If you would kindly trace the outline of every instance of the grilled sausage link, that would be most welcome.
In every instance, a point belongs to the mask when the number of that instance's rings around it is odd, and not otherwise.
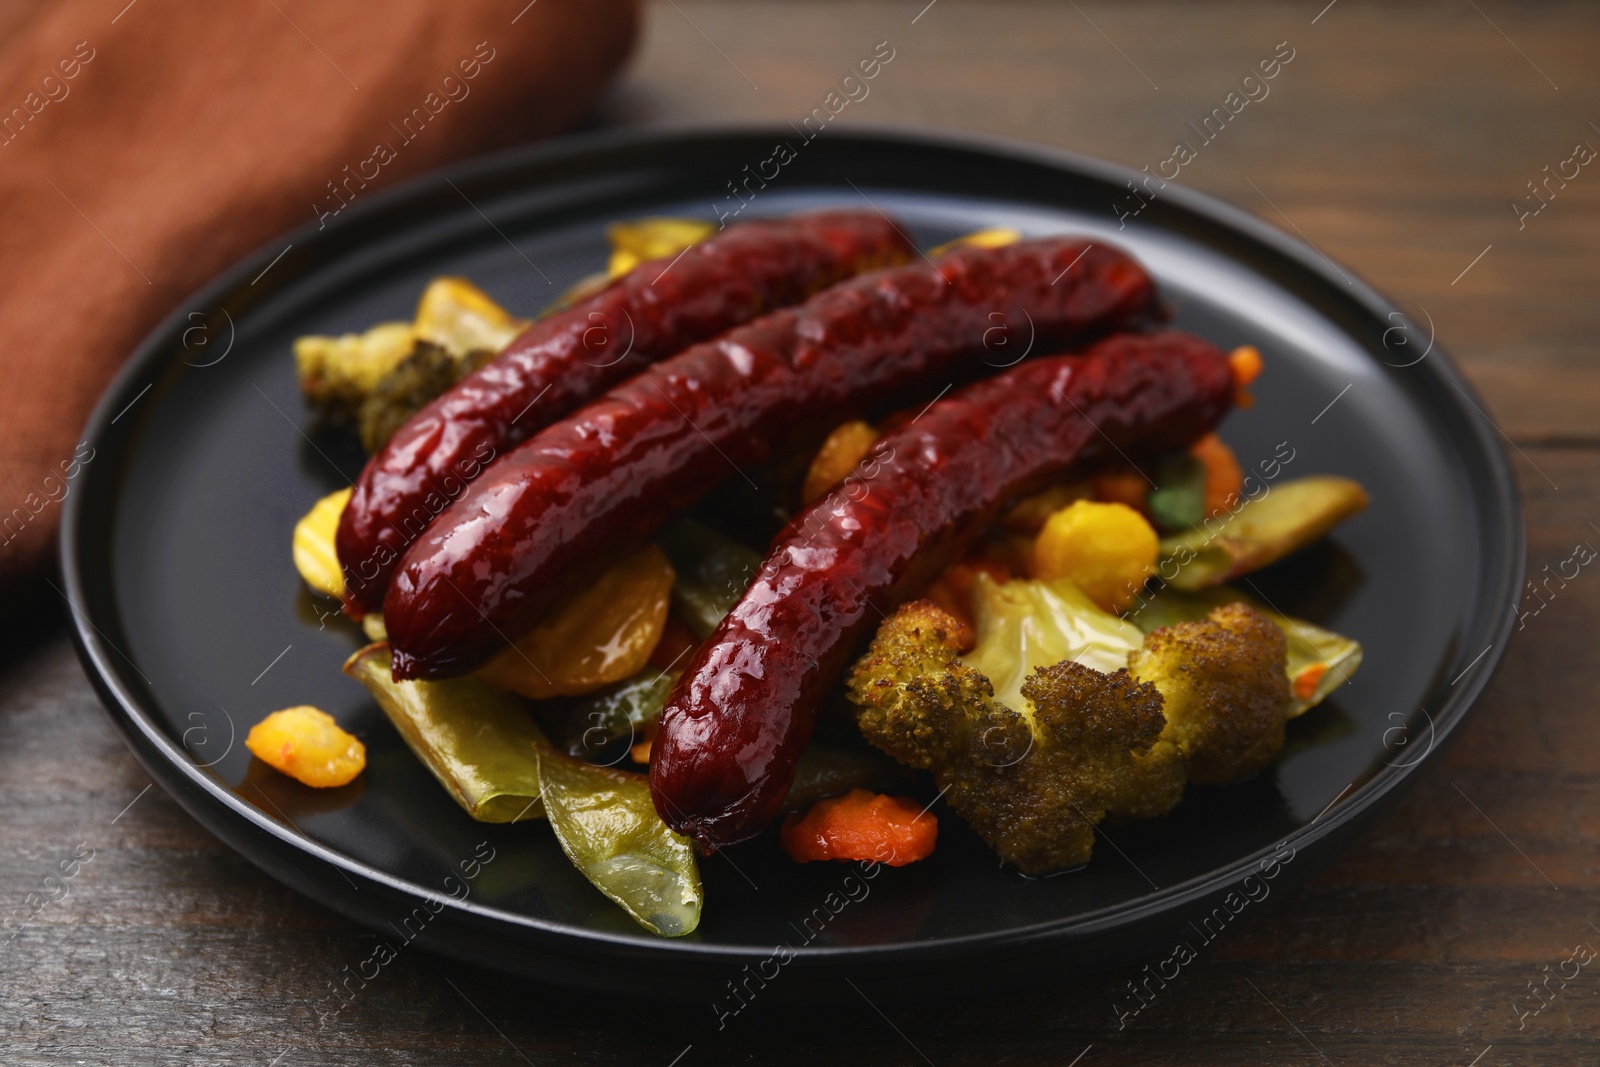
[[[751,586],[711,638],[701,645],[669,699],[652,751],[650,784],[657,809],[667,823],[709,851],[752,837],[768,823],[790,787],[796,761],[810,736],[815,714],[855,652],[881,620],[963,554],[1008,499],[1109,455],[1146,455],[1186,446],[1211,429],[1231,405],[1233,386],[1225,353],[1191,335],[1168,333],[1109,337],[1081,355],[1041,359],[960,391],[879,442],[855,475],[857,490],[824,498],[798,516],[776,540]]]
[[[1140,322],[1151,312],[1155,290],[1146,272],[1122,251],[1073,239],[1051,238],[991,249],[964,249],[939,258],[862,276],[654,365],[571,417],[544,430],[494,465],[411,547],[392,581],[383,606],[395,678],[439,678],[467,672],[540,620],[543,614],[720,482],[813,440],[847,415],[914,385],[932,387],[983,367],[983,358],[1023,349],[1024,322],[1039,345]],[[1008,321],[1014,348],[992,347],[997,316]]]
[[[916,251],[891,220],[872,211],[819,213],[739,224],[672,259],[646,263],[595,295],[531,325],[496,359],[418,411],[365,466],[337,530],[337,549],[346,580],[346,609],[355,617],[380,608],[390,575],[403,552],[494,458],[655,361],[781,307],[791,305],[844,278],[908,260]]]

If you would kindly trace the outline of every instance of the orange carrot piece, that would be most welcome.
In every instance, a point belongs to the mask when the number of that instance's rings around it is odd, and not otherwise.
[[[1242,492],[1243,472],[1232,449],[1215,434],[1210,433],[1191,446],[1190,452],[1203,464],[1205,471],[1204,505],[1207,516],[1229,508]]]
[[[1301,700],[1310,700],[1314,695],[1322,679],[1329,669],[1327,664],[1321,663],[1315,663],[1303,668],[1295,677],[1293,681],[1293,688],[1296,697]]]
[[[1262,358],[1258,350],[1252,346],[1240,346],[1232,351],[1228,357],[1230,368],[1235,385],[1235,406],[1242,410],[1251,408],[1254,404],[1254,398],[1247,388],[1259,375],[1263,368]]]
[[[649,723],[643,732],[643,736],[629,747],[629,757],[636,764],[649,765],[653,742],[657,732],[655,723]]]
[[[826,798],[815,803],[803,816],[795,814],[786,819],[780,831],[780,842],[787,853],[798,862],[829,860],[871,861],[899,867],[925,858],[933,852],[937,838],[937,819],[911,798],[877,794],[858,788],[843,796]]]
[[[1246,345],[1236,348],[1229,354],[1228,361],[1236,387],[1242,389],[1248,387],[1259,375],[1263,368],[1263,361],[1259,352],[1255,347]]]

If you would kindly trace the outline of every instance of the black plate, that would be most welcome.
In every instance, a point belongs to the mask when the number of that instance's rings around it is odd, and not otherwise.
[[[1510,470],[1495,436],[1419,314],[1414,320],[1313,249],[1220,202],[1170,185],[1128,218],[1132,171],[1059,151],[949,135],[827,132],[746,203],[731,194],[794,130],[595,136],[486,158],[359,201],[326,224],[288,235],[198,293],[144,342],[102,400],[85,434],[96,450],[65,507],[61,553],[82,661],[144,767],[204,825],[278,879],[381,932],[489,966],[566,984],[703,996],[792,945],[791,982],[847,973],[918,979],[1101,966],[1168,941],[1195,912],[1282,890],[1331,861],[1439,749],[1482,689],[1504,646],[1523,569],[1523,526]],[[1012,225],[1030,234],[1078,231],[1128,247],[1156,274],[1180,324],[1224,346],[1255,343],[1267,359],[1254,408],[1233,414],[1223,431],[1247,468],[1293,452],[1280,477],[1343,472],[1368,486],[1373,506],[1322,547],[1257,579],[1276,606],[1363,640],[1367,662],[1330,702],[1293,724],[1289,752],[1255,781],[1223,789],[1195,789],[1171,817],[1113,830],[1086,869],[1035,881],[1000,866],[953,814],[941,818],[941,845],[932,860],[863,881],[841,865],[793,865],[768,837],[702,863],[708,902],[697,934],[671,942],[644,933],[583,880],[541,824],[492,828],[471,822],[430,779],[341,663],[361,641],[353,626],[319,612],[291,566],[290,529],[311,503],[355,475],[361,459],[351,443],[318,431],[297,392],[290,348],[296,334],[356,331],[380,320],[405,319],[432,275],[465,274],[518,313],[534,313],[572,281],[603,266],[605,223],[648,214],[773,214],[866,201],[901,218],[925,248],[981,226]],[[370,766],[356,784],[313,792],[252,762],[241,735],[267,711],[303,702],[325,707],[367,742]],[[1243,880],[1277,850],[1273,881]]]

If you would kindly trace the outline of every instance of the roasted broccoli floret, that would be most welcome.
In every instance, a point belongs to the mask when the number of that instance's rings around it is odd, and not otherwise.
[[[409,354],[376,383],[360,404],[358,412],[358,431],[363,447],[369,454],[376,453],[402,425],[423,407],[463,378],[494,358],[498,354],[491,350],[476,350],[457,356],[437,344],[418,338]]]
[[[1130,656],[1129,669],[1134,678],[1153,685],[1161,692],[1166,725],[1161,737],[1179,747],[1186,758],[1189,780],[1197,784],[1222,784],[1251,776],[1272,762],[1281,750],[1292,697],[1286,672],[1287,644],[1283,631],[1258,612],[1241,602],[1213,609],[1205,619],[1153,630]]]
[[[1021,686],[1024,708],[995,702],[989,679],[957,657],[971,641],[960,621],[925,600],[906,605],[882,625],[867,655],[856,665],[849,680],[849,695],[858,708],[858,724],[867,740],[906,765],[931,771],[947,802],[1003,857],[1027,873],[1039,874],[1085,863],[1092,852],[1095,825],[1108,814],[1144,818],[1167,811],[1180,800],[1184,784],[1182,757],[1176,746],[1159,738],[1165,724],[1156,687],[1136,682],[1124,670],[1107,675],[1069,660],[1035,670]]]
[[[422,294],[413,323],[384,323],[360,334],[300,337],[295,343],[295,354],[302,392],[331,424],[356,426],[366,451],[375,453],[419,408],[492,359],[528,324],[508,313],[483,292],[461,278],[443,277],[434,280]]]
[[[300,337],[295,341],[294,352],[300,387],[307,400],[335,425],[351,425],[356,423],[362,402],[411,351],[416,338],[410,323],[392,322],[380,324],[361,334],[347,334],[337,337],[316,335]]]
[[[994,684],[975,663],[1005,661],[994,649],[1013,629],[990,623],[977,640],[959,620],[926,600],[905,605],[884,623],[847,682],[860,730],[868,741],[908,767],[931,771],[948,804],[1002,857],[1031,875],[1086,863],[1094,843],[1094,826],[1106,817],[1147,818],[1165,813],[1180,801],[1186,781],[1219,784],[1259,771],[1281,751],[1290,704],[1282,630],[1244,604],[1215,608],[1206,619],[1158,629],[1131,653],[1129,669],[1103,672],[1069,659],[1033,668],[1008,702],[996,701]]]

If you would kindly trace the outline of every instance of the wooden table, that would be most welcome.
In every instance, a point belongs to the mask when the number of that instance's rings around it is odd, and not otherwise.
[[[21,906],[64,861],[77,873],[0,951],[0,1059],[5,1063],[223,1064],[704,1063],[1172,1063],[1482,1064],[1593,1062],[1600,1037],[1600,968],[1560,983],[1536,1016],[1529,990],[1582,945],[1600,946],[1596,841],[1600,834],[1600,736],[1586,724],[1600,695],[1595,649],[1600,637],[1600,578],[1586,570],[1525,625],[1459,742],[1398,814],[1307,889],[1256,908],[1122,1031],[1110,1006],[1125,975],[1111,974],[1002,1001],[876,1011],[846,985],[832,998],[745,1015],[719,1035],[695,1014],[532,987],[427,956],[402,957],[327,1026],[309,1007],[344,963],[366,957],[373,936],[282,887],[221,846],[148,782],[100,710],[57,620],[14,627],[0,681],[0,912]],[[1025,137],[1143,166],[1168,158],[1175,140],[1282,41],[1295,53],[1270,92],[1183,172],[1183,179],[1298,233],[1408,306],[1425,310],[1485,396],[1515,458],[1529,510],[1531,572],[1564,560],[1579,541],[1600,547],[1600,373],[1592,349],[1599,332],[1600,172],[1587,167],[1520,224],[1511,203],[1584,141],[1600,147],[1600,9],[1525,7],[1485,0],[1374,8],[1349,0],[1262,4],[837,3],[665,0],[650,7],[643,48],[628,80],[601,108],[605,123],[799,119],[878,41],[890,41],[897,58],[839,121],[932,124]]]

